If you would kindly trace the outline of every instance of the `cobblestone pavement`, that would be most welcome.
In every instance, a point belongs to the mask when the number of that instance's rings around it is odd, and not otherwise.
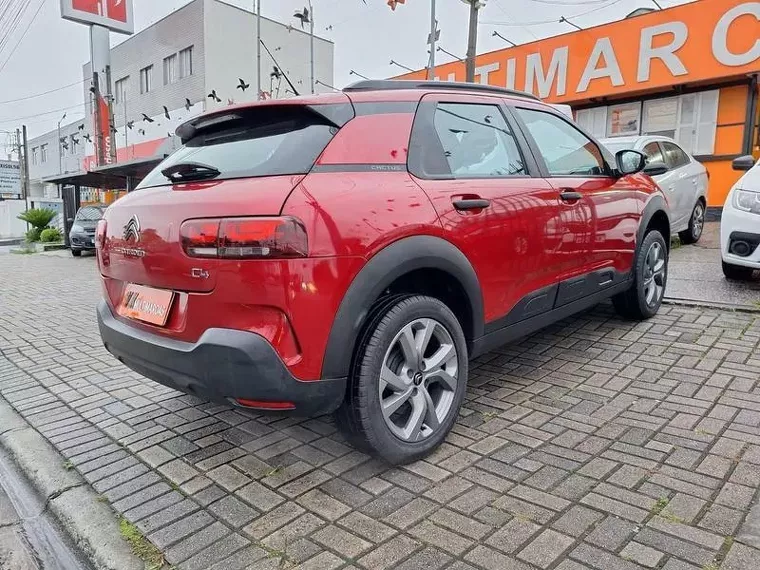
[[[67,458],[105,499],[164,551],[168,562],[186,570],[299,567],[304,569],[597,570],[757,570],[760,566],[757,506],[760,471],[760,315],[666,305],[653,321],[637,324],[620,321],[604,306],[478,359],[471,368],[469,395],[460,419],[446,443],[429,460],[394,469],[351,449],[336,433],[330,418],[307,420],[246,415],[163,388],[120,366],[101,346],[93,311],[100,294],[93,259],[4,255],[0,259],[0,393]]]

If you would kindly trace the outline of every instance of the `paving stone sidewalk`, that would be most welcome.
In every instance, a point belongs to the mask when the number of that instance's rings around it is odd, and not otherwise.
[[[38,256],[1,256],[0,261],[0,394],[54,445],[111,505],[165,553],[167,562],[185,570],[256,568],[349,569],[504,570],[757,570],[760,566],[759,507],[744,521],[758,497],[760,473],[760,315],[665,305],[659,316],[647,323],[625,323],[603,306],[478,359],[472,366],[467,402],[449,440],[426,461],[395,469],[353,450],[338,435],[330,418],[302,419],[250,415],[183,395],[152,383],[118,364],[101,346],[93,311],[100,294],[94,260]]]

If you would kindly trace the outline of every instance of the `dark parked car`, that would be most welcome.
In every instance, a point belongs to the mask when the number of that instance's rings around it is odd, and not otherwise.
[[[82,251],[95,251],[95,244],[94,240],[97,224],[102,218],[107,206],[98,204],[81,207],[72,221],[73,223],[69,234],[71,251],[72,255],[76,257],[81,256]]]
[[[338,425],[354,444],[398,464],[413,461],[435,450],[452,428],[465,396],[470,359],[612,297],[617,312],[630,319],[647,319],[658,313],[666,284],[671,225],[664,195],[643,169],[644,154],[629,149],[612,154],[556,110],[533,96],[486,86],[438,82],[367,81],[335,93],[230,107],[190,120],[177,130],[185,145],[148,175],[136,190],[109,207],[95,237],[104,297],[97,310],[104,346],[128,367],[158,382],[204,398],[254,410],[287,410],[303,416],[337,411]]]

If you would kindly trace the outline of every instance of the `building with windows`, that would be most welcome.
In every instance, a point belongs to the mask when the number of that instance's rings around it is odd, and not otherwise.
[[[722,207],[728,192],[740,175],[731,168],[732,159],[747,153],[760,157],[758,78],[760,71],[760,2],[756,0],[699,0],[694,2],[662,10],[639,9],[622,20],[480,55],[476,59],[476,81],[531,92],[549,102],[571,105],[578,124],[598,138],[652,134],[669,136],[705,165],[710,175],[708,207]],[[435,75],[438,80],[461,81],[465,80],[465,64],[459,61],[436,66]],[[426,73],[421,71],[400,76],[405,79],[423,79]],[[669,154],[667,160],[677,160],[677,153]]]
[[[95,186],[117,188],[127,188],[126,169],[117,166],[143,162],[148,166],[134,171],[141,174],[173,150],[178,143],[172,134],[181,123],[207,110],[256,99],[256,18],[253,13],[217,0],[194,0],[154,24],[111,48],[111,103],[113,112],[112,139],[116,157],[115,178],[106,179],[104,172],[96,176],[87,174],[97,169],[93,143],[94,119],[90,62],[83,66],[84,119],[62,125],[59,134],[58,129],[29,141],[30,156],[31,198],[60,199],[60,185]],[[298,92],[310,92],[310,36],[302,29],[261,17],[262,54],[261,86],[263,97],[282,98],[294,96],[288,78]],[[322,84],[332,85],[334,44],[330,41],[315,37],[315,78]],[[327,89],[317,84],[318,91]]]

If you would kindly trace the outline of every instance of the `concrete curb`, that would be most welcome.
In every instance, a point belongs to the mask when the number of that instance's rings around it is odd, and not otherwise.
[[[737,305],[728,303],[701,301],[686,299],[668,297],[666,296],[663,300],[664,304],[683,306],[733,311],[737,312],[750,313],[760,313],[760,307],[756,308],[748,305]]]
[[[6,401],[0,397],[0,444],[14,460],[46,503],[46,507],[57,519],[79,549],[98,570],[144,570],[145,564],[131,552],[130,545],[121,537],[117,517],[109,505],[97,501],[97,495],[79,474],[64,468],[64,459],[41,434],[31,427]]]

